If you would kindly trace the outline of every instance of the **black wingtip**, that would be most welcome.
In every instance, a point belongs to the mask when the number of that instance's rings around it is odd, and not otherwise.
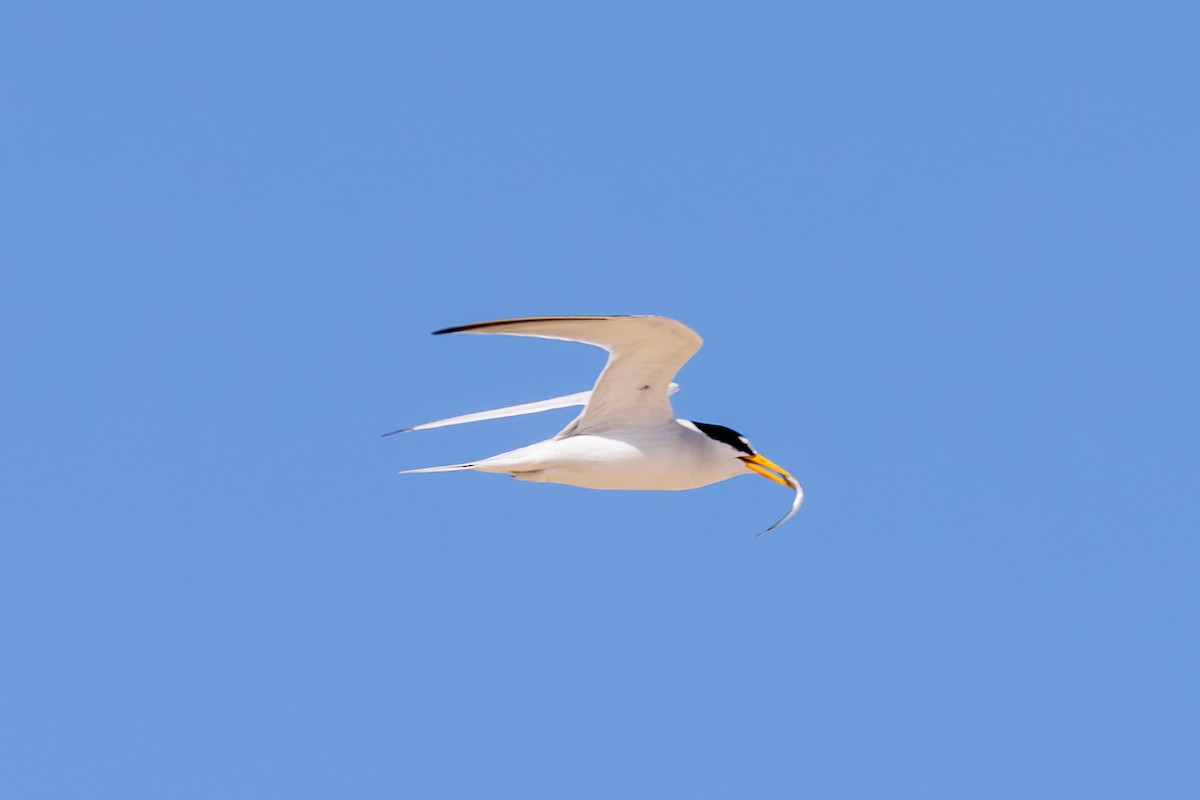
[[[612,316],[558,316],[522,317],[487,321],[449,327],[434,331],[432,335],[438,335],[450,333],[478,331],[494,328],[502,328],[509,325],[530,323],[547,322],[582,321],[600,321],[611,319],[615,316],[629,316],[627,315],[614,315]]]
[[[434,331],[431,335],[439,335],[462,332],[466,332],[493,327],[498,327],[514,320],[500,320],[498,321],[489,321],[448,327]]]
[[[409,428],[400,429],[385,433],[380,436],[386,437],[406,432],[413,430],[410,426]]]

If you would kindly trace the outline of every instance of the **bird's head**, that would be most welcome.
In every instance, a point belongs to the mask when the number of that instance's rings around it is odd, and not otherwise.
[[[746,469],[792,489],[796,493],[793,505],[788,514],[769,528],[764,533],[777,527],[789,519],[799,508],[803,500],[803,490],[797,479],[786,470],[757,452],[746,437],[727,427],[707,423],[693,422],[697,429],[712,439],[725,445],[732,449],[731,457],[738,459]]]

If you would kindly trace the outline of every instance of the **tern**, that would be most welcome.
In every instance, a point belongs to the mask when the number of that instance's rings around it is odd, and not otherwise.
[[[383,434],[388,435],[583,405],[582,413],[552,438],[483,459],[457,464],[405,470],[400,474],[435,473],[468,470],[505,474],[523,481],[561,483],[590,489],[681,490],[697,488],[753,472],[794,490],[794,500],[788,513],[762,533],[778,528],[798,511],[804,498],[801,485],[789,472],[757,452],[744,436],[724,426],[675,418],[669,398],[679,387],[671,379],[703,344],[699,334],[680,322],[660,316],[640,315],[632,316],[557,316],[504,319],[457,326],[435,331],[434,335],[453,333],[498,334],[570,341],[598,346],[609,353],[608,361],[591,391],[434,421]]]

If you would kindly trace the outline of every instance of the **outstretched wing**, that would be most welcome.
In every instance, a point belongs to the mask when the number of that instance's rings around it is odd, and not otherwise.
[[[419,424],[385,433],[384,437],[406,432],[426,430],[455,425],[530,414],[572,406],[585,406],[592,394],[591,390],[586,391],[549,399],[461,415]],[[671,382],[667,392],[672,395],[680,388],[677,383]]]
[[[454,333],[503,334],[581,342],[600,347],[609,352],[609,359],[594,387],[584,410],[571,429],[576,432],[622,427],[660,424],[674,419],[668,396],[671,379],[687,360],[700,348],[702,341],[698,334],[678,321],[658,316],[580,316],[576,317],[536,317],[489,321],[439,330],[436,334]]]
[[[385,436],[412,431],[425,430],[448,426],[528,414],[567,407],[586,404],[591,395],[590,390],[569,395],[539,401],[472,413],[415,425],[383,434]]]

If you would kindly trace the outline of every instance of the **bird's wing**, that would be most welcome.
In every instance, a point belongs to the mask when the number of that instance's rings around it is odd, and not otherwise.
[[[674,419],[668,396],[671,379],[687,360],[700,348],[702,341],[698,334],[678,321],[658,316],[581,316],[577,317],[540,317],[499,320],[446,328],[435,334],[460,332],[486,334],[503,334],[582,342],[603,348],[610,353],[607,364],[599,377],[583,412],[569,429],[576,432],[626,426],[660,424]]]
[[[590,390],[569,395],[544,400],[462,415],[420,424],[390,432],[382,435],[388,436],[398,433],[431,429],[486,420],[529,414],[566,407],[586,404],[591,395]]]
[[[382,434],[388,436],[405,432],[427,430],[456,425],[529,414],[573,406],[585,406],[592,394],[591,390],[567,395],[533,402],[466,414],[419,424]],[[673,394],[680,388],[677,383],[669,383],[668,394]]]

